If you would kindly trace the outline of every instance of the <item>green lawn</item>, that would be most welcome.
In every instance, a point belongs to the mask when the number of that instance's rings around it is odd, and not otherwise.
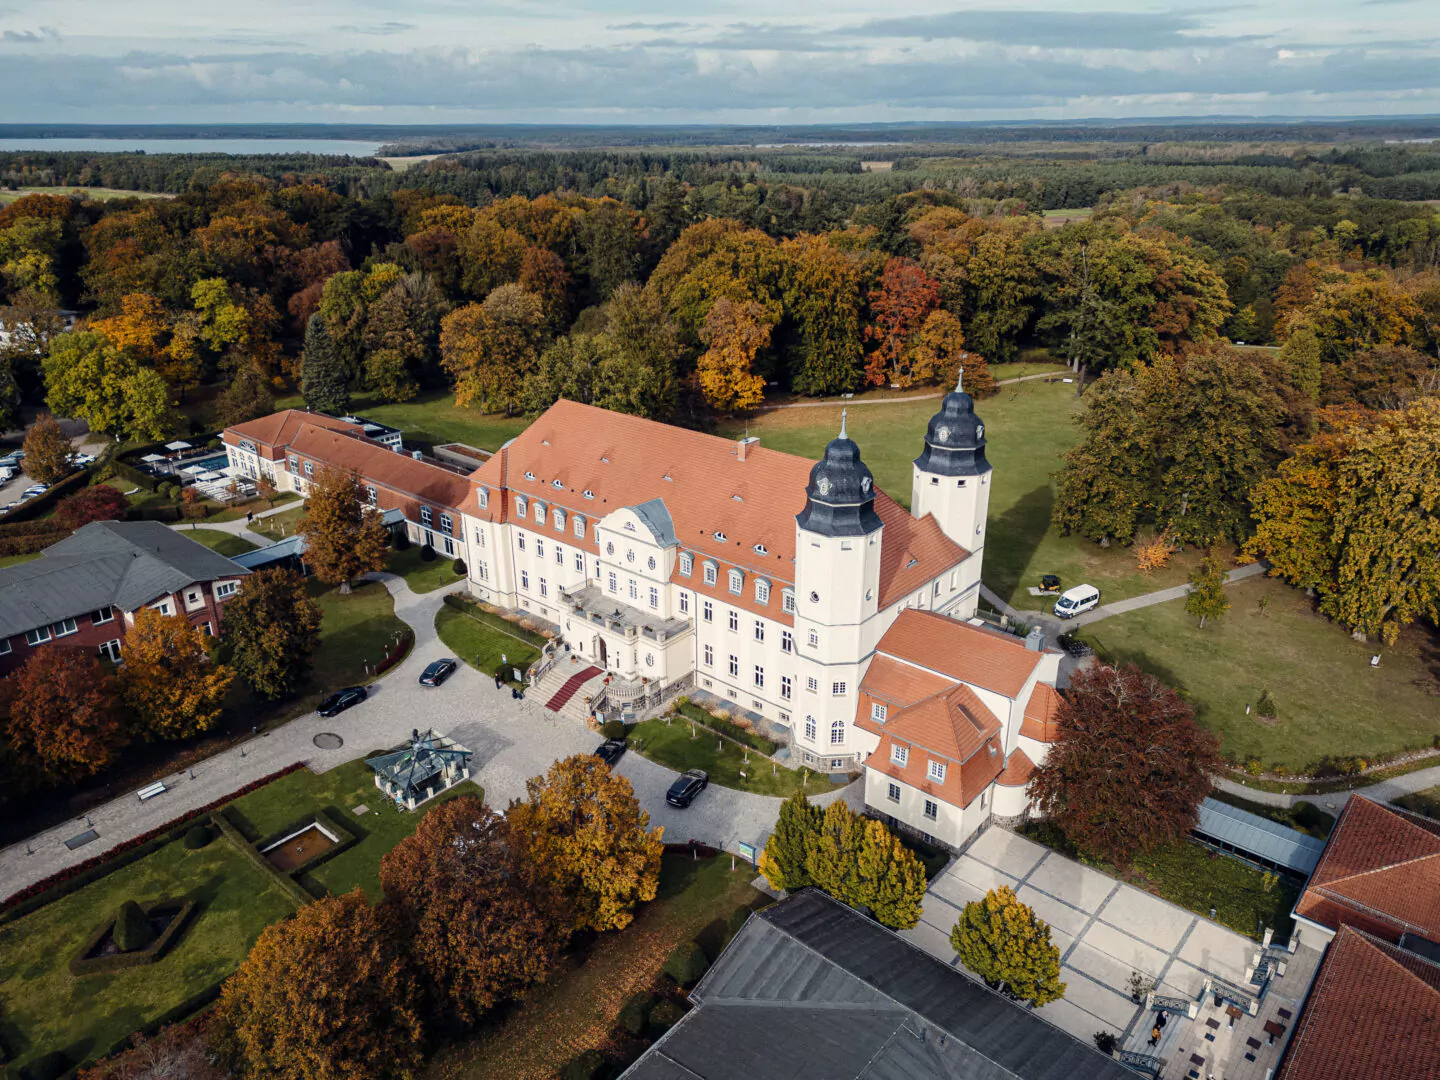
[[[35,553],[7,556],[0,557],[0,568],[16,565],[41,557],[40,551]]]
[[[405,579],[411,590],[417,593],[427,593],[463,580],[463,576],[453,570],[454,558],[445,556],[436,550],[434,558],[428,562],[422,560],[422,546],[412,544],[408,549],[392,551],[387,569]]]
[[[259,533],[275,541],[294,535],[297,527],[304,514],[303,505],[280,513],[257,519],[247,526],[248,530]]]
[[[67,196],[78,193],[91,200],[104,201],[133,198],[140,199],[174,198],[169,194],[127,190],[102,187],[63,186],[51,187],[21,187],[15,190],[0,189],[0,206],[4,206],[31,194],[46,194]]]
[[[1414,812],[1431,817],[1440,817],[1440,785],[1410,794],[1394,800],[1396,804]]]
[[[1253,578],[1230,587],[1231,613],[1200,630],[1178,600],[1106,619],[1082,632],[1103,656],[1134,663],[1187,693],[1201,722],[1222,736],[1222,751],[1242,761],[1254,755],[1267,767],[1276,762],[1297,773],[1326,756],[1376,758],[1411,748],[1429,747],[1436,738],[1439,640],[1418,624],[1407,629],[1393,648],[1354,641],[1338,627],[1313,613],[1304,594],[1274,579]],[[1244,711],[1267,689],[1277,704],[1278,717],[1269,722]],[[1370,656],[1381,653],[1382,665],[1370,668]],[[1263,597],[1268,603],[1262,615],[1259,602]]]
[[[998,382],[1040,374],[1068,375],[1068,371],[1063,363],[1051,360],[1044,356],[1033,359],[1024,359],[1011,363],[990,365],[989,371]]]
[[[475,447],[493,451],[525,429],[529,422],[523,417],[505,417],[499,414],[486,414],[476,409],[455,407],[453,392],[428,391],[413,399],[402,403],[382,403],[362,394],[351,399],[351,412],[402,430],[406,442],[432,446],[449,442],[462,442]],[[276,402],[276,408],[304,408],[303,400],[297,395]]]
[[[63,1052],[73,1063],[107,1051],[114,1043],[234,971],[264,927],[293,911],[291,901],[230,844],[217,836],[205,849],[188,853],[180,840],[0,929],[0,1024],[6,1046],[21,1067],[51,1053]],[[199,905],[176,942],[158,963],[110,973],[71,976],[66,965],[91,933],[128,899],[145,901],[185,897]]]
[[[631,728],[629,734],[631,748],[646,757],[678,772],[693,768],[705,769],[714,784],[765,795],[786,797],[800,790],[817,795],[842,785],[831,784],[827,774],[804,768],[798,771],[779,766],[756,751],[746,749],[702,726],[678,717],[668,724],[664,718],[648,720]]]
[[[725,938],[719,926],[740,906],[758,909],[769,900],[749,885],[756,871],[742,862],[733,872],[729,856],[705,860],[666,855],[662,862],[659,895],[623,930],[602,935],[585,952],[570,955],[561,970],[506,1015],[500,1023],[446,1049],[432,1063],[427,1075],[437,1080],[552,1080],[561,1066],[586,1050],[599,1049],[618,1064],[636,1053],[639,1046],[619,1044],[614,1036],[620,1007],[629,995],[662,986],[661,968],[671,952],[683,942],[698,939],[713,958]]]
[[[358,838],[356,843],[299,879],[314,895],[342,894],[360,886],[375,901],[380,899],[378,872],[381,858],[414,829],[425,813],[451,798],[466,794],[483,798],[483,790],[473,783],[463,783],[427,802],[413,812],[399,810],[374,786],[372,770],[359,758],[318,775],[306,769],[296,771],[230,804],[227,813],[253,843],[276,832],[314,810],[321,810]],[[371,757],[390,748],[355,746],[356,752]],[[343,713],[334,720],[336,732],[346,737]],[[355,815],[355,807],[368,806],[367,813]]]
[[[440,639],[459,659],[487,675],[493,676],[502,666],[502,652],[507,658],[503,665],[506,681],[515,682],[510,677],[510,669],[518,667],[523,673],[540,657],[542,638],[472,605],[462,610],[447,604],[436,613],[435,627]]]
[[[245,518],[247,513],[259,514],[279,506],[299,500],[300,496],[294,492],[280,492],[273,501],[259,498],[236,505],[231,505],[210,516],[207,520],[216,523],[233,521]]]
[[[259,545],[241,537],[225,531],[203,528],[188,528],[181,531],[183,535],[225,556],[230,557],[258,549]]]

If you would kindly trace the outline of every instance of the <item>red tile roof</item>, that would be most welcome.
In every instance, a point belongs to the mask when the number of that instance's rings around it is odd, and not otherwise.
[[[872,659],[862,678],[862,693],[869,695],[892,711],[943,692],[955,685],[952,680],[889,657],[877,654]],[[867,703],[862,716],[870,717],[870,709]]]
[[[883,727],[892,737],[920,747],[958,763],[966,761],[1000,730],[1002,724],[971,689],[963,684],[955,684],[947,691],[891,713]]]
[[[943,675],[997,692],[1013,699],[1018,697],[1043,656],[1012,636],[959,622],[934,612],[910,609],[902,612],[880,640],[877,651],[912,663]]]
[[[1025,706],[1020,734],[1040,742],[1050,743],[1055,741],[1058,729],[1057,712],[1062,699],[1054,686],[1037,681]]]
[[[1394,942],[1407,930],[1440,942],[1440,823],[1355,795],[1348,801],[1328,841],[1326,849],[1296,907],[1296,913],[1333,928],[1345,924],[1356,925]]]
[[[929,756],[924,747],[915,746],[892,731],[883,731],[879,744],[864,763],[865,767],[905,784],[935,799],[964,808],[992,783],[1001,772],[1003,761],[997,745],[993,755],[986,751],[974,754],[964,763],[947,762],[945,780],[937,782],[928,775]],[[898,765],[891,758],[892,745],[910,747],[906,765]]]
[[[996,783],[1001,786],[1010,787],[1024,787],[1028,782],[1035,769],[1035,765],[1022,749],[1016,748],[1011,754],[1002,773],[996,779]]]
[[[287,409],[226,429],[225,433],[249,439],[259,444],[275,447],[288,445],[305,424],[327,429],[363,436],[363,429],[357,425],[323,414],[291,409]]]
[[[467,477],[390,450],[377,443],[310,424],[303,424],[289,443],[290,453],[327,464],[356,470],[364,479],[438,507],[456,507],[463,501],[469,486]]]
[[[1276,1080],[1440,1080],[1440,966],[1365,933],[1343,926],[1327,951],[1282,1062]]]

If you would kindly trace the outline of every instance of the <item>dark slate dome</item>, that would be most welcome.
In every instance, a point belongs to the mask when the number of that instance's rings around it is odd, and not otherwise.
[[[973,398],[958,385],[956,390],[946,395],[939,411],[930,419],[925,440],[925,449],[913,463],[924,472],[944,476],[967,476],[984,474],[992,469],[985,456],[984,423],[975,415]]]
[[[861,459],[858,445],[846,436],[844,419],[840,434],[827,445],[823,458],[812,467],[807,486],[807,503],[796,519],[800,528],[825,536],[850,536],[863,535],[880,528],[882,523],[874,509],[875,494],[872,473]]]

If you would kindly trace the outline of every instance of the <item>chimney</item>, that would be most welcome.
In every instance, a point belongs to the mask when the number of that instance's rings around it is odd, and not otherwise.
[[[760,440],[758,436],[747,436],[738,441],[736,445],[736,455],[738,461],[742,462],[746,461],[748,448],[753,444],[758,445]]]
[[[1025,639],[1026,648],[1032,651],[1043,651],[1045,643],[1045,636],[1043,627],[1038,624],[1031,628]]]

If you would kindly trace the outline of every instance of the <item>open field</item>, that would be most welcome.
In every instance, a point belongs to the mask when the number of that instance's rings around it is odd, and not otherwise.
[[[501,444],[523,431],[529,422],[522,416],[508,417],[455,406],[453,391],[425,391],[408,402],[389,404],[377,402],[362,393],[351,399],[351,412],[402,430],[406,443],[433,445],[449,442],[463,442],[481,449],[498,450]],[[276,408],[304,408],[303,399],[297,395],[277,401]]]
[[[10,566],[17,565],[41,557],[41,553],[37,552],[35,553],[7,556],[0,556],[0,569]]]
[[[813,795],[828,791],[839,785],[832,784],[826,774],[807,769],[793,770],[775,764],[758,751],[746,749],[700,725],[677,716],[670,724],[660,718],[644,721],[629,730],[631,750],[678,772],[693,768],[705,769],[713,784],[764,795],[786,797],[802,790]]]
[[[294,534],[300,521],[304,516],[304,506],[300,505],[280,513],[256,519],[247,525],[247,529],[267,537],[273,541],[278,541]]]
[[[1081,631],[1101,655],[1136,664],[1184,691],[1194,704],[1200,721],[1222,736],[1222,751],[1242,761],[1254,755],[1267,767],[1277,762],[1298,773],[1325,756],[1375,758],[1410,748],[1429,747],[1440,732],[1440,642],[1416,624],[1405,631],[1394,648],[1356,642],[1335,625],[1314,614],[1305,595],[1272,578],[1254,578],[1230,587],[1231,613],[1199,630],[1179,600],[1112,617]],[[1244,711],[1268,689],[1279,709],[1274,722]],[[1383,656],[1379,668],[1369,667],[1371,655]]]
[[[139,199],[172,198],[174,195],[99,187],[21,187],[14,190],[0,189],[0,206],[5,206],[29,194],[41,194],[64,195],[82,194],[88,199],[103,201],[134,198]]]
[[[680,944],[698,938],[711,949],[718,935],[712,924],[726,919],[738,906],[758,908],[769,900],[749,885],[756,872],[744,862],[732,872],[728,856],[696,861],[681,855],[666,855],[662,863],[659,895],[623,930],[602,935],[585,951],[570,955],[550,981],[505,1012],[500,1020],[437,1056],[427,1074],[432,1080],[551,1080],[563,1064],[587,1049],[610,1050],[620,1008],[629,995],[651,989],[660,978],[665,959]]]
[[[1407,795],[1395,800],[1398,805],[1427,817],[1440,817],[1440,785]]]

